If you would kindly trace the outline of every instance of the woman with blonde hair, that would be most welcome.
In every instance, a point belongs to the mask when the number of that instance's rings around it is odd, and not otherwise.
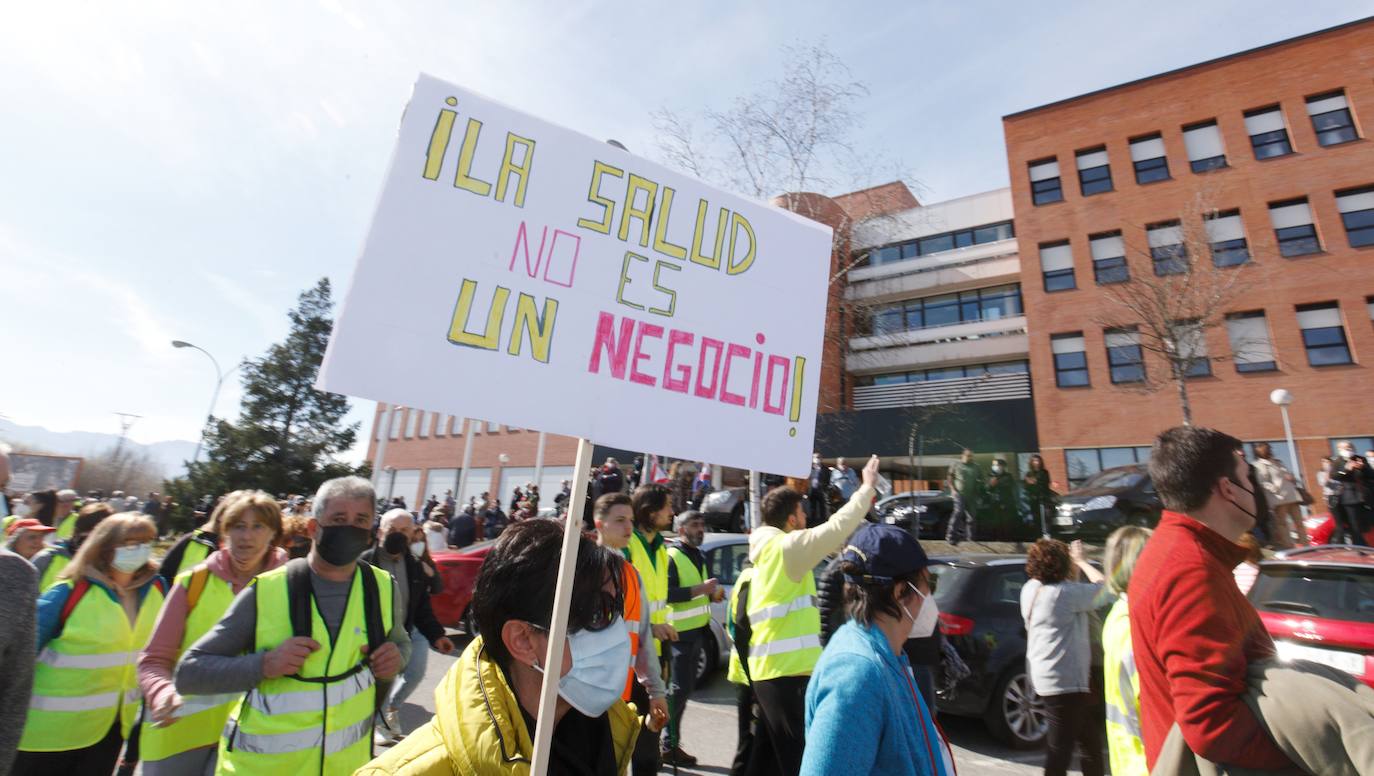
[[[1131,639],[1127,592],[1136,562],[1152,533],[1150,529],[1137,526],[1125,526],[1114,531],[1107,540],[1104,558],[1108,589],[1118,596],[1104,623],[1102,632],[1104,693],[1106,702],[1106,732],[1111,773],[1115,776],[1146,776],[1148,769],[1141,736],[1139,692],[1139,679],[1136,672]]]
[[[122,747],[139,716],[140,706],[135,657],[147,642],[166,589],[149,557],[158,532],[154,520],[140,513],[120,513],[105,518],[93,530],[55,584],[40,595],[38,606],[38,654],[29,709],[13,773],[18,774],[111,774]]]
[[[174,687],[174,671],[180,655],[220,620],[237,594],[257,575],[287,562],[287,551],[277,546],[283,530],[283,517],[279,503],[261,490],[241,490],[228,494],[216,511],[224,548],[209,555],[206,560],[178,573],[156,623],[150,641],[139,657],[139,683],[147,703],[147,715],[140,732],[140,755],[146,776],[198,776],[212,771],[219,737],[238,695],[181,696]]]

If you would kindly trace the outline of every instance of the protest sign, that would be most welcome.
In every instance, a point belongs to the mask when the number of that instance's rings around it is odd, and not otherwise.
[[[27,453],[10,453],[9,458],[11,471],[9,485],[10,489],[19,493],[51,489],[55,490],[75,487],[83,458],[75,457]]]
[[[443,81],[421,75],[404,116],[384,188],[320,372],[320,389],[592,440],[612,446],[792,475],[808,471],[814,432],[830,252],[830,229],[786,211],[726,193],[620,149],[517,111]]]

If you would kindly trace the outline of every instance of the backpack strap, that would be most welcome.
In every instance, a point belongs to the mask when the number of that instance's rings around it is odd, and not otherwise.
[[[310,579],[310,571],[307,557],[290,560],[286,565],[286,578],[289,613],[293,636],[310,638],[313,631],[311,613],[313,601],[313,589]]]
[[[83,576],[82,578],[73,582],[71,591],[59,614],[58,626],[50,640],[55,640],[60,636],[70,615],[90,588],[91,584],[89,580]]]
[[[366,625],[369,653],[375,651],[386,641],[387,633],[382,619],[380,595],[376,572],[373,566],[364,561],[359,561],[358,565],[362,582],[364,597],[364,616]]]
[[[187,597],[187,602],[188,612],[194,609],[207,583],[210,571],[207,566],[201,564],[194,569],[188,582]]]

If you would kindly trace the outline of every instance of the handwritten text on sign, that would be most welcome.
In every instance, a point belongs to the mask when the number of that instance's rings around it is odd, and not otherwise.
[[[810,465],[830,242],[829,229],[784,211],[737,197],[600,142],[512,110],[452,85],[422,75],[407,111],[380,202],[321,371],[321,388],[392,403],[591,439],[604,444],[781,473],[800,473]]]

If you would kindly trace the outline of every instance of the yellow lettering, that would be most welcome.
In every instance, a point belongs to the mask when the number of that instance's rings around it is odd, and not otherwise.
[[[631,283],[629,276],[630,264],[632,260],[647,262],[649,258],[627,251],[624,258],[617,291],[617,302],[621,304],[637,310],[645,310],[644,306],[624,299],[624,293],[625,287]]]
[[[533,356],[539,362],[548,363],[551,342],[558,305],[558,300],[546,297],[542,314],[537,311],[534,297],[521,292],[518,296],[514,323],[508,350],[510,355],[519,357],[521,350],[521,341],[527,338],[531,344]]]
[[[480,334],[470,333],[466,329],[477,288],[477,282],[469,279],[463,279],[458,300],[453,314],[448,340],[455,344],[487,350],[497,350],[499,346],[500,326],[510,291],[503,287],[496,287],[487,319],[485,330]]]
[[[577,225],[603,234],[610,234],[615,202],[599,195],[599,188],[601,177],[608,174],[617,177],[623,177],[623,170],[596,160],[594,164],[589,187],[588,201],[601,206],[604,210],[600,221],[580,217],[577,221]],[[625,280],[622,275],[622,289]]]
[[[654,250],[660,253],[682,260],[686,259],[686,251],[684,247],[673,244],[667,241],[666,236],[669,217],[675,192],[671,187],[662,186],[662,201],[659,209],[658,220],[655,231]]]
[[[618,237],[622,241],[627,241],[631,217],[641,221],[641,235],[638,242],[643,247],[649,247],[650,224],[658,187],[656,183],[631,172],[629,178],[625,203],[623,208]],[[643,208],[638,206],[636,201],[640,192],[648,194]]]
[[[726,208],[721,208],[719,214],[716,235],[714,256],[704,255],[701,250],[703,240],[706,215],[709,205],[705,199],[699,201],[693,236],[691,261],[713,269],[719,269],[721,264],[721,257],[729,212]]]
[[[441,169],[454,122],[457,114],[453,110],[442,109],[439,114],[430,141],[426,156],[426,160],[423,177],[430,180],[437,180]],[[444,102],[451,106],[457,106],[456,98],[450,97]]]
[[[660,271],[665,268],[675,271],[681,271],[681,267],[666,261],[658,261],[655,266],[653,288],[668,297],[669,303],[667,309],[650,308],[648,312],[669,317],[673,316],[675,310],[676,292],[662,285],[660,279]]]
[[[730,256],[727,265],[727,275],[734,275],[741,274],[750,268],[756,256],[756,244],[755,235],[751,225],[745,217],[736,212],[732,214],[730,245]],[[743,259],[736,263],[736,238],[741,227],[749,238],[749,248]]]
[[[483,122],[470,117],[466,130],[460,152],[457,172],[455,177],[454,186],[470,191],[481,196],[486,196],[490,193],[491,184],[470,176],[473,158]]]
[[[517,175],[519,179],[515,190],[514,203],[517,207],[523,207],[535,146],[535,141],[508,132],[504,158],[497,181],[496,200],[504,202],[510,175]],[[522,160],[518,165],[513,162],[514,149],[518,145],[524,149]]]

